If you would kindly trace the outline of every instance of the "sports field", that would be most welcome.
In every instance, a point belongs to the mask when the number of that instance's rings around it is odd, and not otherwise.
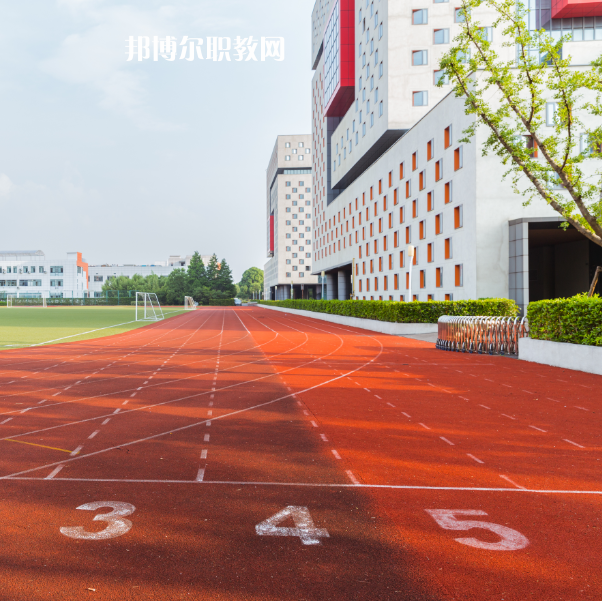
[[[123,333],[148,324],[148,322],[135,322],[135,307],[114,306],[116,307],[52,307],[48,308],[34,307],[0,307],[0,350],[4,349],[24,346],[78,341]],[[165,308],[165,317],[171,317],[179,314],[183,311],[172,308]]]
[[[374,333],[256,307],[195,310],[118,336],[58,345],[8,350],[0,355],[0,556],[3,577],[0,598],[13,601],[116,600],[321,601],[325,600],[500,601],[602,600],[602,511],[600,401],[601,377],[503,358],[442,352],[425,342]]]

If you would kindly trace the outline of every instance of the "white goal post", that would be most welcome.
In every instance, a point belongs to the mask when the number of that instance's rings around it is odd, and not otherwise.
[[[158,321],[164,319],[164,315],[156,294],[157,293],[136,292],[136,321]]]
[[[36,297],[20,297],[17,295],[7,295],[7,308],[18,307],[30,307],[47,308],[46,298],[44,296]]]
[[[194,301],[193,297],[188,296],[184,296],[184,310],[196,310],[198,303]]]

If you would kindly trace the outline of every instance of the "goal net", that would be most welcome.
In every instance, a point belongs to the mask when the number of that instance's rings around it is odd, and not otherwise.
[[[47,307],[46,298],[42,296],[36,297],[20,297],[16,295],[7,295],[7,307],[38,307],[45,308]]]
[[[184,309],[187,310],[196,310],[198,303],[195,302],[193,298],[189,296],[185,296],[184,299]]]
[[[164,319],[164,315],[156,294],[154,293],[136,292],[136,321],[156,321]]]

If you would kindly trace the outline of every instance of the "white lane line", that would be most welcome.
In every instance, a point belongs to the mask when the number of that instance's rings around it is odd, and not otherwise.
[[[318,424],[314,421],[309,422],[313,425],[312,426],[317,428],[318,426]]]
[[[519,485],[505,475],[500,475],[500,478],[504,479],[510,483],[514,486],[519,489],[526,490],[525,487],[523,487]]]
[[[341,457],[337,451],[336,449],[332,449],[331,451],[335,458],[340,460],[341,458]]]
[[[303,411],[304,415],[308,416],[310,415],[309,411],[305,410]]]
[[[458,397],[464,400],[469,401],[469,399],[465,397],[460,396]]]
[[[358,485],[360,484],[359,482],[351,470],[346,470],[346,473],[351,481],[354,485]]]
[[[30,410],[35,408],[33,407],[28,407],[30,408],[26,408],[20,411],[21,414],[25,413]]]
[[[110,418],[108,418],[104,420],[101,425],[103,425],[103,426],[109,423],[110,422]]]
[[[502,383],[503,386],[512,388],[512,386],[510,385],[504,384]]]
[[[207,415],[208,416],[212,416],[213,411],[212,410],[208,410]]]
[[[52,479],[63,469],[64,465],[58,465],[45,479],[47,480]]]
[[[89,440],[94,438],[100,431],[98,430],[94,432],[88,437]]]
[[[39,401],[38,405],[40,405],[47,401],[47,399],[42,399],[44,400]]]
[[[559,401],[548,397],[548,400],[550,400],[554,402],[561,402]]]
[[[370,392],[371,392],[369,389],[365,388],[364,389],[365,391]]]
[[[203,449],[205,450],[202,450],[200,458],[202,459],[206,459],[207,457],[208,450],[207,449]]]
[[[75,450],[70,453],[70,456],[75,456],[79,454],[83,447],[83,445],[79,445]]]
[[[196,478],[196,482],[203,482],[204,478],[205,470],[204,468],[200,468],[198,471]]]
[[[431,428],[430,428],[424,424],[423,423],[419,423],[419,425],[420,425],[426,429],[431,430]]]
[[[210,440],[210,434],[205,434],[204,436],[204,440],[205,442],[209,442]]]
[[[120,412],[121,410],[121,408],[118,408],[112,413],[116,414]]]
[[[214,402],[212,401],[210,401],[209,405],[211,408],[214,404]]]
[[[211,426],[211,420],[210,420],[206,422],[206,426],[209,427]]]
[[[402,412],[402,414],[409,418],[410,418],[412,417],[408,414],[404,412]]]
[[[538,431],[546,433],[547,431],[532,425],[529,426],[529,427]]]
[[[395,408],[395,405],[391,404],[392,403],[387,402],[387,406],[388,405],[391,407]]]
[[[131,394],[130,397],[135,397],[137,393],[135,392]]]
[[[588,411],[589,411],[588,409],[583,407],[578,406],[574,406],[577,408],[581,410]]]
[[[374,395],[375,397],[381,400],[383,399],[379,396],[377,395],[376,395]]]
[[[303,406],[302,402],[298,400],[297,401],[297,405],[299,406]]]
[[[445,442],[450,445],[452,446],[456,446],[454,445],[456,444],[450,441],[446,438],[441,436],[440,438]]]
[[[328,440],[325,434],[320,434],[321,439],[325,442],[328,442]]]
[[[126,400],[122,403],[122,405],[126,405],[130,402],[127,400]]]
[[[523,392],[525,392],[529,394],[537,394],[535,393],[527,390],[523,390]]]
[[[4,424],[12,420],[14,418],[10,417],[4,420],[5,421],[0,422],[0,426],[2,424]]]
[[[490,410],[491,408],[487,406],[480,404],[478,405],[486,409]]]
[[[471,458],[477,462],[481,464],[484,464],[484,462],[473,455],[468,453],[467,452],[467,456]]]
[[[515,420],[517,419],[513,417],[506,414],[501,414],[501,415],[513,420]]]
[[[61,393],[60,391],[55,393],[51,396],[57,396]]]
[[[585,447],[568,439],[563,439],[564,441],[569,443],[577,447],[581,448],[585,448]]]
[[[143,389],[141,388],[143,387],[138,387],[137,389],[138,391]]]

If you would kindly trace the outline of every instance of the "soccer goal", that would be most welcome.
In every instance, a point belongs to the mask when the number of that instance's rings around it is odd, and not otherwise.
[[[20,297],[16,295],[7,295],[7,307],[36,307],[45,308],[47,307],[46,298],[42,296],[36,297]]]
[[[185,296],[184,299],[184,310],[196,310],[198,303],[195,302],[193,298],[189,296]]]
[[[158,321],[164,319],[164,315],[156,294],[157,293],[136,292],[136,321]]]

